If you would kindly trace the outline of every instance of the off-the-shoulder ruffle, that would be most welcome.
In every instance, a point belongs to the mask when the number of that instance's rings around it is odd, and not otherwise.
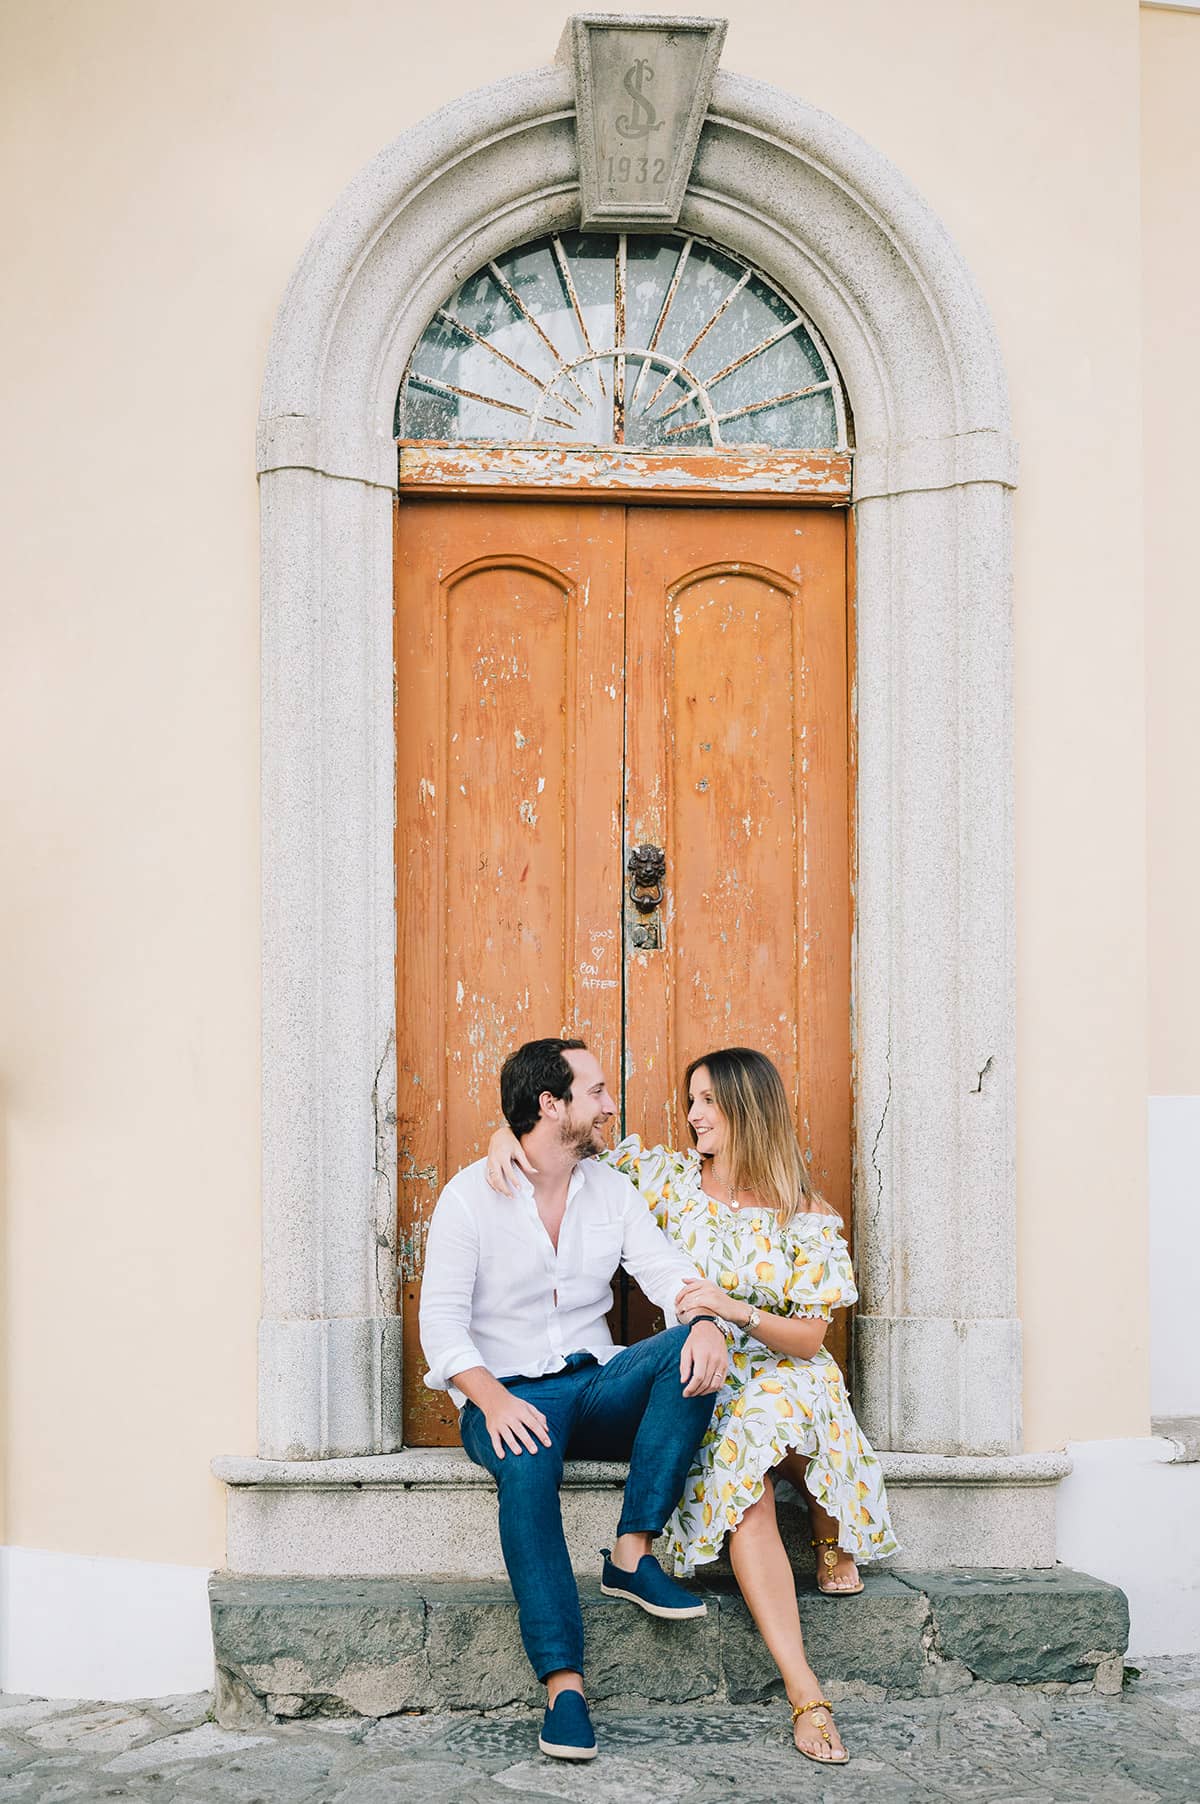
[[[760,1308],[830,1320],[835,1309],[852,1305],[858,1298],[849,1250],[841,1232],[840,1217],[825,1213],[797,1213],[782,1227],[772,1211],[744,1208],[736,1212],[706,1196],[700,1185],[701,1162],[695,1151],[676,1151],[659,1146],[646,1148],[636,1134],[630,1134],[604,1157],[633,1180],[660,1224],[683,1249],[707,1267],[706,1252],[719,1259],[719,1270],[709,1274],[724,1288]]]

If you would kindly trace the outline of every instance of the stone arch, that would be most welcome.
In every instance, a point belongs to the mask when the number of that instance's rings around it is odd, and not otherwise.
[[[1012,1454],[1020,1445],[1020,1333],[1015,1311],[1014,1006],[1008,504],[1014,465],[1001,358],[983,305],[964,263],[941,226],[888,161],[835,120],[767,85],[718,74],[679,225],[729,249],[773,278],[812,318],[836,360],[855,410],[858,646],[858,918],[855,963],[856,1189],[863,1302],[857,1330],[859,1411],[878,1446],[944,1456]],[[313,238],[286,292],[271,345],[259,429],[263,573],[263,1316],[260,1333],[260,1455],[285,1461],[388,1452],[399,1446],[395,1296],[391,500],[397,477],[391,413],[406,359],[435,307],[485,258],[578,220],[578,168],[570,74],[550,67],[468,95],[400,137],[347,188]]]

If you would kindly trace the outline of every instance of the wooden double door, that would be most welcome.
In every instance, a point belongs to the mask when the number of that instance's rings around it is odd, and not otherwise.
[[[831,508],[664,506],[575,500],[404,499],[398,508],[396,549],[399,1258],[405,1345],[405,1441],[424,1446],[456,1439],[449,1400],[424,1388],[416,1318],[426,1226],[442,1183],[482,1153],[499,1116],[498,1067],[522,1040],[561,1033],[585,1039],[601,1060],[629,1130],[671,1145],[688,1145],[681,1075],[689,1059],[725,1044],[759,1047],[776,1061],[790,1090],[816,1185],[845,1213],[850,1203],[850,845],[846,513]],[[642,846],[662,852],[662,881],[636,881],[629,853]],[[620,1303],[630,1337],[649,1327],[648,1306],[638,1297]]]

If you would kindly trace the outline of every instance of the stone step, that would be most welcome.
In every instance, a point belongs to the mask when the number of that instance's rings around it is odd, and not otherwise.
[[[506,1582],[424,1578],[279,1578],[216,1574],[210,1584],[219,1722],[233,1729],[304,1716],[386,1716],[405,1711],[485,1710],[536,1702],[540,1694],[521,1650],[512,1595]],[[862,1596],[831,1600],[804,1586],[799,1593],[804,1631],[812,1662],[832,1696],[915,1697],[959,1691],[977,1682],[1120,1690],[1129,1613],[1123,1593],[1107,1583],[1060,1566],[1044,1571],[986,1569],[868,1574]],[[622,1602],[602,1598],[594,1576],[581,1581],[590,1695],[594,1701],[663,1704],[710,1699],[744,1703],[765,1700],[782,1690],[773,1664],[732,1582],[712,1577],[696,1583],[709,1605],[705,1618],[667,1625]]]

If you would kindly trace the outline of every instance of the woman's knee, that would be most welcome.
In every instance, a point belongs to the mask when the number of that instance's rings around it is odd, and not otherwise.
[[[747,1542],[763,1535],[778,1534],[773,1488],[768,1480],[761,1496],[746,1508],[737,1524],[730,1532],[732,1538],[743,1537]]]

